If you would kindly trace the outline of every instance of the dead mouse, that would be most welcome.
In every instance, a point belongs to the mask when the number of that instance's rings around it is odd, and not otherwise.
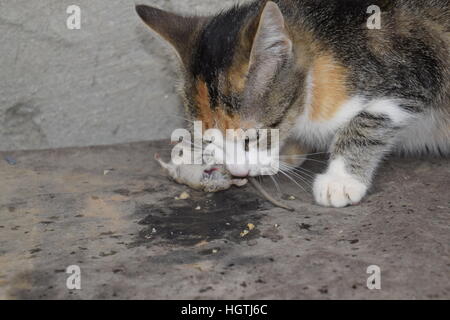
[[[205,192],[212,193],[226,190],[230,188],[234,185],[240,187],[244,186],[248,183],[248,179],[234,179],[223,166],[219,165],[176,165],[171,162],[166,164],[160,157],[159,154],[155,154],[155,158],[166,171],[173,180],[180,184],[186,185],[196,190],[200,190]]]
[[[176,165],[172,163],[165,163],[157,153],[154,157],[175,182],[186,185],[196,190],[200,190],[205,192],[212,193],[226,190],[230,188],[234,185],[240,187],[244,186],[248,183],[248,179],[234,179],[228,171],[221,165]],[[255,178],[250,178],[250,181],[253,186],[264,198],[275,206],[291,211],[294,211],[294,209],[275,199],[267,193]]]

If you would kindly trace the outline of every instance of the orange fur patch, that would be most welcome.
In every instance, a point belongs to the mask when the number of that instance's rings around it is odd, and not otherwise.
[[[239,129],[240,127],[240,120],[239,116],[235,115],[229,115],[224,109],[220,108],[218,109],[217,109],[215,113],[216,127],[226,134],[226,129]]]
[[[313,63],[313,76],[312,109],[310,116],[311,120],[316,121],[325,121],[333,118],[345,101],[349,98],[346,85],[347,71],[344,67],[335,62],[332,56],[328,55],[324,55],[317,58]]]
[[[243,92],[245,86],[247,73],[249,68],[248,63],[244,64],[235,65],[228,71],[228,78],[233,92]]]

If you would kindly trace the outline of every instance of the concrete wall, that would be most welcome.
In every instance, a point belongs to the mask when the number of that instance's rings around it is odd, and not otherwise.
[[[135,2],[150,4],[179,12],[200,13],[214,12],[236,2],[232,0],[17,0],[0,0],[0,150],[53,148],[117,143],[168,138],[173,129],[182,126],[182,108],[174,90],[175,80],[175,62],[170,49],[143,25],[134,10]],[[82,30],[67,30],[67,7],[73,4],[81,6]]]

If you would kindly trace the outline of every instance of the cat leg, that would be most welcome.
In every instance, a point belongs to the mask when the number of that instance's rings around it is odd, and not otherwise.
[[[391,151],[399,132],[404,126],[409,114],[401,109],[398,105],[385,103],[373,105],[357,115],[344,127],[338,130],[332,145],[330,163],[328,169],[324,174],[318,175],[314,183],[313,190],[316,202],[321,205],[331,207],[343,207],[359,203],[366,194],[370,186],[377,167],[385,155]]]

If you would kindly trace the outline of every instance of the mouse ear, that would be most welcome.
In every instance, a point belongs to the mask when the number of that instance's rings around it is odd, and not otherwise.
[[[183,16],[146,5],[136,5],[136,12],[141,18],[151,29],[157,33],[173,47],[181,60],[185,63],[187,63],[189,58],[191,49],[197,33],[199,31],[202,24],[206,19],[205,17],[187,16]]]

